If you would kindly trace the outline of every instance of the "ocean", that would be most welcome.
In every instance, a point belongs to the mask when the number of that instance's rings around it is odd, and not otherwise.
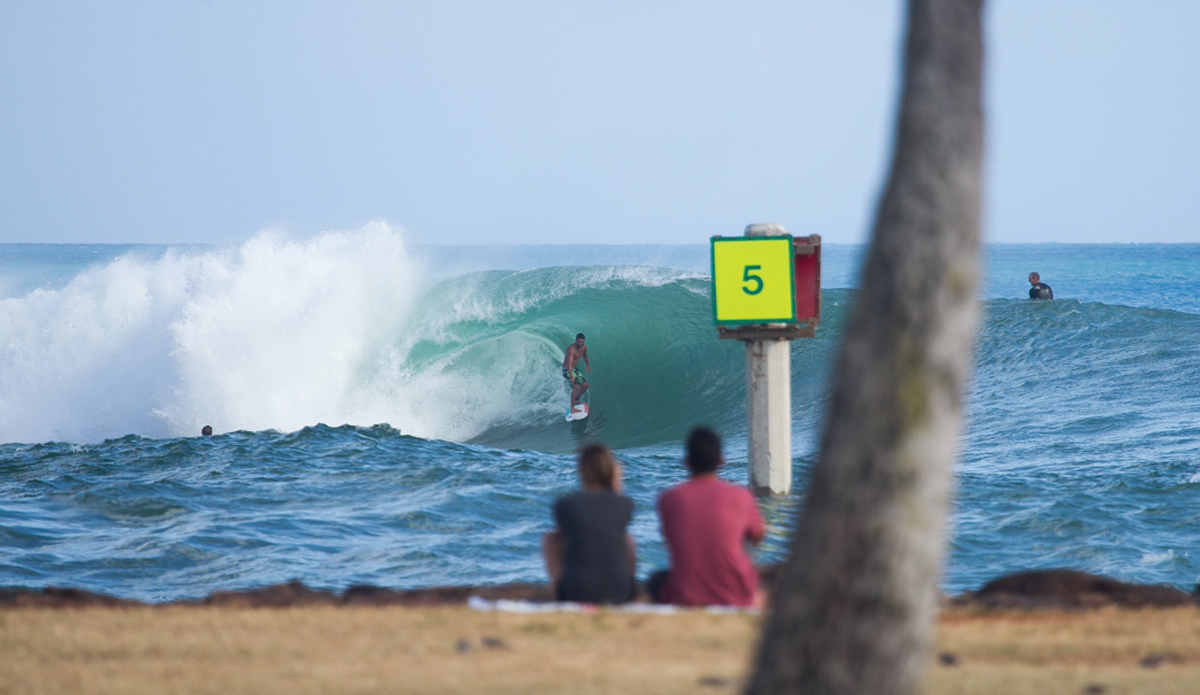
[[[555,498],[576,488],[572,452],[585,440],[598,439],[617,450],[636,510],[631,532],[639,547],[639,577],[667,563],[653,504],[659,491],[684,479],[680,443],[692,425],[709,423],[727,439],[725,479],[746,482],[743,345],[717,339],[712,323],[707,245],[420,246],[383,223],[298,240],[267,232],[236,246],[0,245],[0,586],[70,586],[144,601],[165,601],[296,580],[336,592],[358,583],[398,588],[545,580],[538,548]],[[1067,567],[1191,590],[1200,571],[1200,244],[1038,245],[986,245],[980,291],[982,317],[963,433],[943,590],[954,593],[1018,569]],[[823,320],[817,337],[792,343],[795,495],[760,502],[769,529],[756,560],[781,561],[815,453],[839,340],[854,299],[863,246],[829,244],[823,251]],[[559,370],[564,348],[579,331],[588,335],[592,417],[564,423],[567,395]],[[1055,302],[1029,302],[1025,276],[1035,270],[1055,289]],[[208,423],[216,436],[197,436]]]

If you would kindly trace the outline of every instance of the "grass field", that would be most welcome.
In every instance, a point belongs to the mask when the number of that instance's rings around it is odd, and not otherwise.
[[[521,615],[477,612],[461,607],[415,608],[359,608],[316,606],[281,609],[222,608],[173,606],[166,607],[0,610],[0,693],[224,693],[601,693],[738,693],[743,683],[760,621],[755,616],[694,613],[664,616],[614,613]],[[942,616],[925,692],[942,694],[993,693],[1200,694],[1200,609],[1180,608],[1134,611],[1112,609],[1075,613],[977,613],[953,610]]]

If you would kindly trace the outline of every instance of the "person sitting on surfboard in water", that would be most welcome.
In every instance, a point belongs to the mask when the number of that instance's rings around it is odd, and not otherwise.
[[[588,390],[589,386],[584,377],[578,368],[578,362],[582,359],[585,365],[585,371],[590,373],[590,364],[584,334],[580,333],[576,335],[575,342],[566,348],[562,369],[562,375],[572,387],[569,412],[573,411],[580,401],[581,396]]]

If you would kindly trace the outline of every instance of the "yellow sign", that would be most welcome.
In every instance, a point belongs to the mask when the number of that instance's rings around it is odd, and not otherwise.
[[[795,321],[794,276],[792,236],[714,238],[711,252],[715,324],[787,323]]]

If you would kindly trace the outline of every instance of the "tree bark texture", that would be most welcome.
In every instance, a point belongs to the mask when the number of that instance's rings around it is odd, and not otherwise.
[[[820,452],[763,637],[749,691],[755,695],[790,693],[878,695],[915,693],[926,663],[936,609],[952,466],[960,427],[964,384],[968,377],[976,325],[982,135],[982,0],[910,0],[899,123],[888,183],[881,199],[854,314],[842,347]]]

